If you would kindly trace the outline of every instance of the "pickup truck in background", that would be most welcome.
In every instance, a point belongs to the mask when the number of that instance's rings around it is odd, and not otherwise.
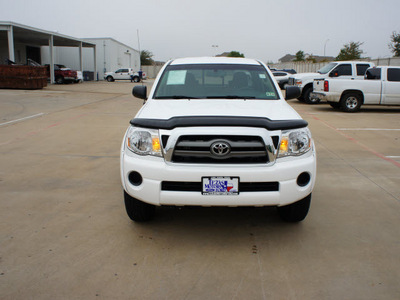
[[[317,97],[318,99],[327,101],[332,107],[341,109],[346,112],[355,112],[360,110],[361,105],[400,105],[400,67],[388,66],[380,66],[367,69],[365,76],[365,80],[354,80],[350,79],[344,80],[319,79],[314,81],[313,89],[314,87],[313,97]]]
[[[83,78],[78,76],[78,71],[68,68],[64,65],[58,64],[54,64],[54,70],[55,82],[58,84],[62,84],[68,82],[74,82],[74,83],[78,82]],[[46,66],[48,69],[48,78],[50,78],[50,67],[47,63]]]
[[[138,72],[136,72],[131,68],[123,68],[119,69],[114,72],[106,72],[104,75],[104,79],[108,81],[108,82],[112,82],[116,80],[130,80],[134,82],[138,82],[140,81],[140,77]]]
[[[296,74],[290,77],[288,84],[300,87],[301,91],[301,96],[297,99],[308,104],[316,104],[320,102],[319,98],[312,98],[313,84],[314,79],[336,78],[345,79],[363,79],[366,70],[370,67],[374,66],[374,64],[369,62],[359,61],[338,61],[336,62],[332,62],[328,64],[319,70],[315,73],[302,73]]]

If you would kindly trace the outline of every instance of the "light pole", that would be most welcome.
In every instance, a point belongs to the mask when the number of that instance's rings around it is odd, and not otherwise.
[[[327,39],[324,45],[324,58],[326,55],[325,56],[326,53],[326,45],[329,40],[330,39]]]
[[[216,54],[218,46],[219,45],[212,45],[212,48],[216,49],[214,50]],[[216,55],[217,54],[213,55],[216,56]]]

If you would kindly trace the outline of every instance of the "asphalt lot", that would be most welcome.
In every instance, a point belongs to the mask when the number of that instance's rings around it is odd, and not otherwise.
[[[335,111],[327,104],[311,106],[294,100],[288,101],[309,123],[317,147],[318,175],[310,212],[306,220],[299,224],[282,224],[274,208],[160,208],[153,223],[139,224],[131,222],[125,211],[119,172],[119,152],[122,138],[130,120],[141,106],[143,101],[131,97],[132,82],[91,82],[82,84],[52,85],[39,91],[0,90],[0,299],[400,299],[400,107],[362,107],[361,112],[352,114]]]

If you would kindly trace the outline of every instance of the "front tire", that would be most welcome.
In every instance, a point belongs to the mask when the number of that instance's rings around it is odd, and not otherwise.
[[[64,82],[64,78],[61,76],[57,76],[55,80],[56,83],[59,84],[63,84]]]
[[[308,104],[317,104],[321,101],[320,100],[319,98],[311,98],[311,94],[313,90],[314,89],[310,86],[308,87],[306,87],[303,93],[304,102]]]
[[[340,107],[343,111],[348,112],[355,112],[359,111],[362,104],[362,97],[357,93],[349,93],[342,96],[340,102]]]
[[[114,80],[115,79],[111,76],[108,76],[107,79],[108,82],[113,82]]]
[[[308,213],[311,201],[311,194],[308,195],[308,196],[292,204],[284,206],[278,207],[277,208],[279,214],[282,220],[286,222],[291,222],[291,223],[303,221],[307,215]]]
[[[136,199],[132,197],[124,191],[124,199],[126,211],[131,220],[138,222],[143,222],[148,221],[154,218],[155,212],[155,206],[141,201]]]

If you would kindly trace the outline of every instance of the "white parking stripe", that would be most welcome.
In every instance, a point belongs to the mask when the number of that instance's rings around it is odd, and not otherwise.
[[[44,113],[40,113],[38,114],[22,118],[16,120],[8,121],[10,122],[1,123],[0,126],[2,126],[18,122],[33,118],[38,117],[42,115],[44,115]]]
[[[342,131],[400,131],[400,129],[396,129],[380,128],[337,128],[337,130]]]

